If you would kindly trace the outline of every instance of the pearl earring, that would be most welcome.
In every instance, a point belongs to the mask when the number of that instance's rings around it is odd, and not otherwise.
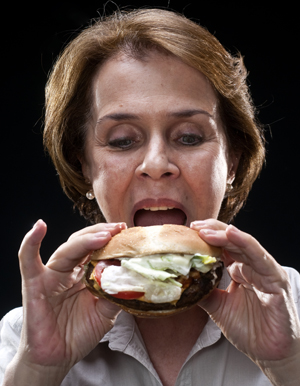
[[[93,190],[89,190],[86,194],[86,196],[89,200],[93,200],[95,198]]]
[[[226,197],[230,196],[231,192],[232,192],[233,188],[232,184],[228,183],[226,185],[226,191],[224,197],[224,198],[228,198]]]
[[[226,190],[229,194],[233,189],[233,187],[231,183],[227,183],[226,186]]]

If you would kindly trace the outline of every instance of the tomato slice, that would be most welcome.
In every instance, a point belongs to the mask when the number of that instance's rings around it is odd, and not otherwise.
[[[106,260],[100,261],[96,264],[94,275],[95,273],[95,278],[100,287],[101,287],[101,278],[103,270],[109,266],[113,265],[120,266],[121,264],[120,260],[114,259],[110,259],[112,260]],[[111,297],[112,296],[119,299],[127,299],[125,300],[135,299],[139,298],[144,295],[144,292],[128,291],[123,291],[125,292],[120,292],[116,294],[111,294]]]
[[[121,262],[119,260],[115,259],[110,259],[112,260],[107,260],[99,261],[96,266],[95,268],[95,272],[94,272],[96,280],[100,287],[101,287],[101,278],[103,270],[109,266],[113,265],[120,266],[121,264]]]
[[[119,299],[127,299],[125,300],[136,299],[142,297],[144,294],[144,292],[126,291],[122,292],[120,292],[116,294],[111,294],[111,296],[112,296]]]

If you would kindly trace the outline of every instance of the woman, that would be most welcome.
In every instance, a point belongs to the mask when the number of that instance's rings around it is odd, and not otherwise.
[[[47,87],[45,143],[58,171],[63,189],[85,217],[95,224],[72,235],[66,243],[60,246],[44,267],[39,257],[39,248],[46,232],[46,224],[40,219],[25,237],[19,252],[23,286],[23,313],[17,308],[2,320],[1,364],[4,374],[3,385],[116,385],[171,385],[196,384],[231,385],[295,385],[299,383],[300,325],[295,302],[299,295],[299,274],[292,270],[284,271],[255,239],[228,224],[243,204],[264,160],[263,140],[245,82],[246,73],[241,59],[230,56],[215,38],[202,28],[181,16],[168,11],[144,10],[117,14],[85,30],[66,49],[56,64]],[[176,223],[190,226],[199,232],[199,236],[212,245],[223,247],[223,259],[229,274],[225,272],[219,288],[197,306],[179,315],[157,320],[134,318],[103,299],[95,299],[82,284],[83,266],[92,251],[103,246],[116,234],[126,227],[144,226],[163,223]]]

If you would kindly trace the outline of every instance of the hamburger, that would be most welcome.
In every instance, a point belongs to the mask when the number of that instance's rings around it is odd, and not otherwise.
[[[107,245],[91,254],[91,261],[86,265],[85,278],[85,283],[88,289],[96,296],[105,298],[112,302],[117,304],[123,309],[128,312],[141,317],[153,317],[168,316],[186,310],[208,295],[218,284],[222,275],[221,249],[207,244],[199,237],[198,232],[182,225],[163,225],[161,226],[135,227],[123,230],[112,238]]]

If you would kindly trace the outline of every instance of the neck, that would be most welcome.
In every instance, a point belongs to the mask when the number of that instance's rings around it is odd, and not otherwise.
[[[163,318],[152,319],[136,318],[136,322],[138,326],[153,365],[161,379],[163,385],[168,386],[174,385],[179,372],[202,331],[207,321],[207,314],[200,307],[196,306],[188,310],[179,314]]]

